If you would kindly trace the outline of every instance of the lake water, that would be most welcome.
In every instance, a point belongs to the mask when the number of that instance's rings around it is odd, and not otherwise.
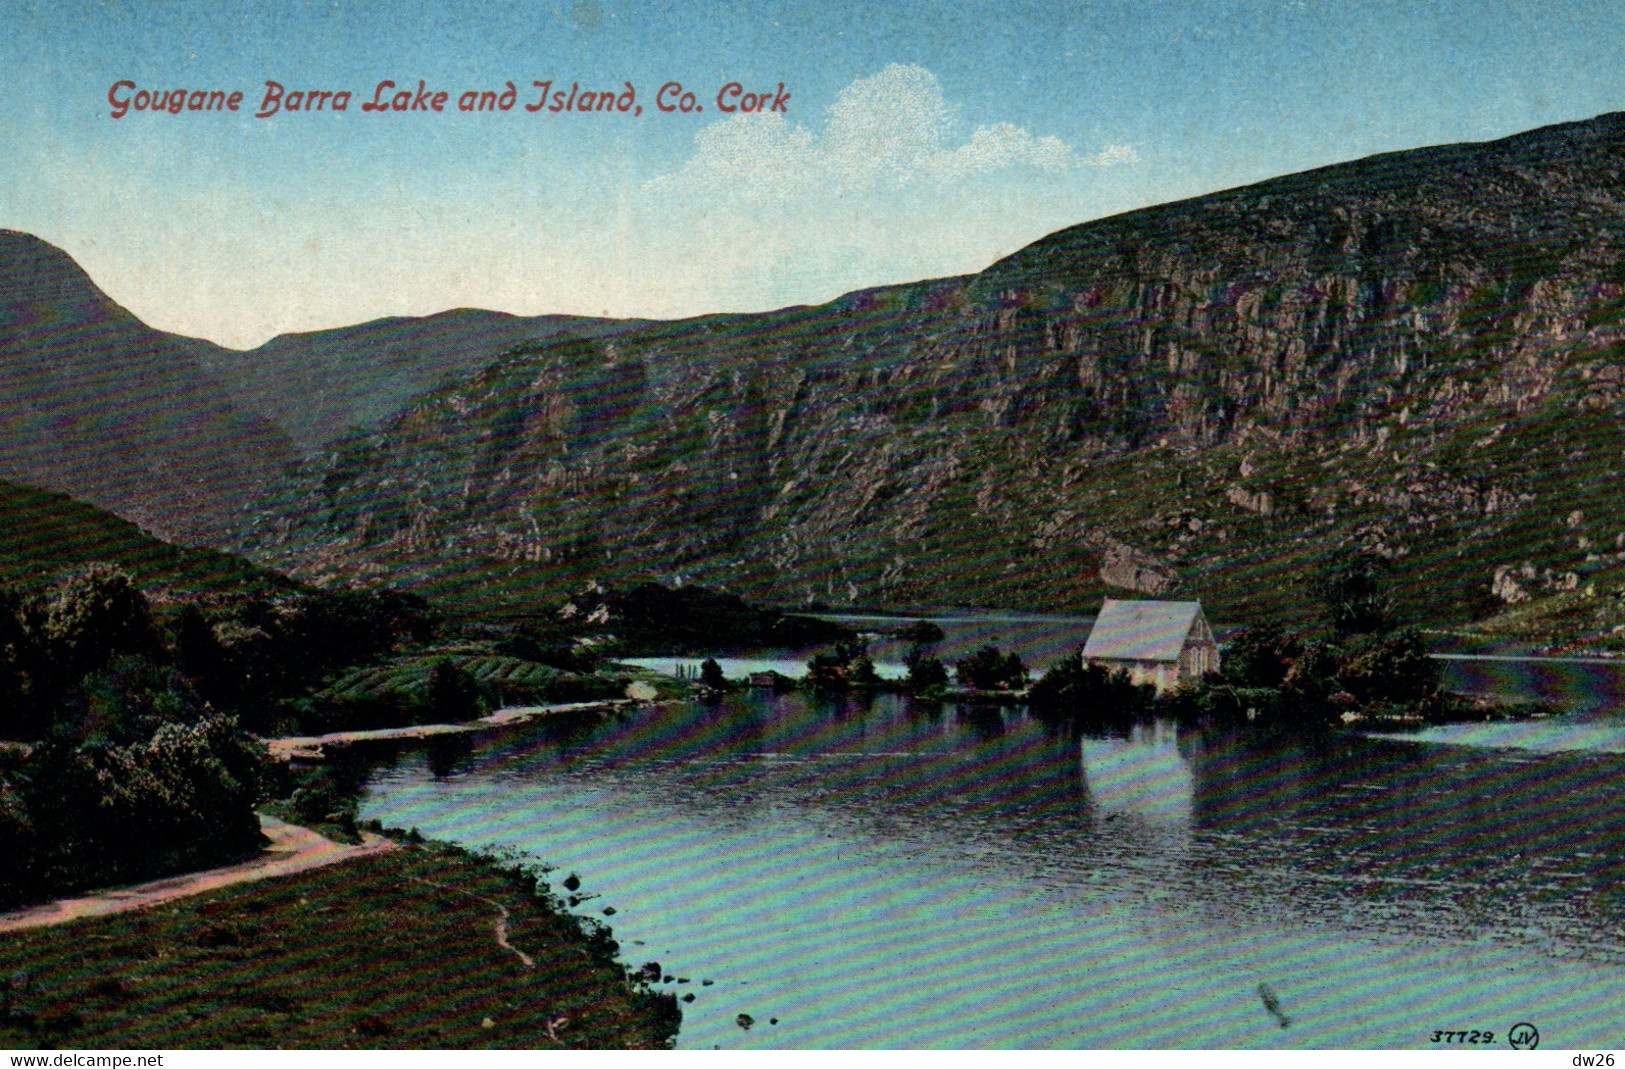
[[[928,705],[885,694],[866,701],[760,694],[594,719],[534,724],[461,750],[408,754],[373,777],[362,815],[461,842],[524,849],[581,878],[591,916],[605,907],[629,965],[651,960],[687,982],[680,1047],[1428,1047],[1435,1029],[1492,1031],[1501,1050],[1510,1025],[1535,1023],[1544,1048],[1616,1045],[1625,1028],[1625,756],[1593,749],[1507,749],[1342,735],[1312,741],[1184,732],[1164,723],[1099,738],[1052,730],[1020,710]],[[1049,623],[1049,641],[1065,649],[1072,635]],[[1591,709],[1588,722],[1607,727],[1607,711]]]

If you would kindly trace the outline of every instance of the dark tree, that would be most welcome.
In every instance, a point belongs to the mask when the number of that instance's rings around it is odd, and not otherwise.
[[[1001,671],[1004,685],[1012,689],[1020,689],[1026,686],[1029,680],[1028,671],[1018,655],[1012,651],[1005,655]]]
[[[941,660],[927,654],[921,649],[917,647],[910,650],[905,662],[908,670],[905,685],[910,692],[918,693],[935,688],[945,687],[949,681],[948,670]]]
[[[449,658],[441,658],[432,665],[428,674],[426,688],[429,712],[441,722],[461,722],[475,718],[480,713],[480,695],[478,683],[467,670],[455,664]]]
[[[1273,624],[1245,629],[1232,637],[1225,650],[1221,674],[1228,683],[1243,687],[1281,687],[1293,662],[1302,652],[1302,642]]]
[[[720,665],[715,659],[707,658],[702,663],[700,667],[700,682],[705,686],[718,690],[726,689],[726,680]]]
[[[174,661],[177,669],[191,680],[206,700],[220,708],[235,707],[238,689],[234,684],[227,656],[214,632],[213,626],[195,604],[187,604],[176,619],[174,627]]]
[[[1328,556],[1320,566],[1316,588],[1327,609],[1328,621],[1338,635],[1382,633],[1392,625],[1394,608],[1392,599],[1385,588],[1392,567],[1387,560],[1372,551],[1360,549],[1345,549]]]
[[[157,635],[147,597],[136,587],[128,574],[111,565],[96,563],[56,584],[45,608],[45,635],[53,657],[66,671],[66,678],[73,679],[104,665],[119,654],[145,654],[157,649]]]
[[[979,690],[1013,689],[1022,687],[1026,683],[1027,673],[1019,657],[1013,653],[1006,655],[1001,654],[995,645],[987,644],[955,663],[955,675],[961,686]]]

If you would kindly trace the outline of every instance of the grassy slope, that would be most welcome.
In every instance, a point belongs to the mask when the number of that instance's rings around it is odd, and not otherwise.
[[[31,931],[0,942],[0,977],[27,971],[31,990],[13,994],[12,1015],[0,1017],[0,1047],[29,1047],[50,1042],[78,1047],[195,1048],[217,1047],[605,1048],[666,1046],[677,1023],[655,998],[631,986],[604,946],[583,937],[575,921],[530,892],[525,883],[455,849],[430,844],[183,901],[176,906]],[[510,910],[508,941],[534,958],[534,970],[495,943],[496,910],[487,898]]]
[[[143,588],[185,594],[212,592],[255,586],[292,586],[286,577],[233,556],[212,550],[183,547],[162,540],[105,511],[57,493],[0,481],[0,515],[6,518],[0,529],[0,585],[24,588],[48,581],[95,560],[113,563],[129,571]]]

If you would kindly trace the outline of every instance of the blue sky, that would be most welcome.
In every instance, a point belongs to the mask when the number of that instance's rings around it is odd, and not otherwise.
[[[863,286],[974,271],[1057,228],[1120,211],[1390,149],[1492,137],[1625,107],[1625,6],[1612,3],[1320,3],[1313,0],[815,3],[726,2],[329,3],[4,3],[0,15],[0,226],[34,232],[69,251],[114,298],[155,326],[246,348],[274,334],[458,307],[659,317],[820,301]],[[242,90],[241,112],[109,115],[108,88],[123,78],[147,90]],[[642,115],[526,113],[532,80],[596,90],[634,85]],[[352,91],[348,111],[253,117],[268,78],[292,90]],[[451,94],[443,114],[361,112],[380,79]],[[725,83],[790,93],[784,113],[724,116],[715,103]],[[507,113],[457,113],[459,93],[516,83],[521,103]],[[668,81],[694,91],[700,112],[660,113],[654,95]]]

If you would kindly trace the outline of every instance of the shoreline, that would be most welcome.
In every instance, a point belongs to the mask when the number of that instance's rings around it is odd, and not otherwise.
[[[439,841],[393,843],[388,848],[347,855],[347,863],[312,866],[230,886],[209,885],[151,908],[69,918],[71,923],[34,925],[0,940],[0,988],[8,1007],[0,1017],[0,1045],[13,1048],[260,1049],[670,1048],[681,1024],[677,999],[631,977],[607,926],[581,923],[539,880],[536,869]]]
[[[550,705],[511,707],[497,710],[473,721],[416,725],[401,727],[333,732],[315,736],[291,736],[261,740],[273,759],[281,761],[325,761],[327,748],[346,748],[352,745],[373,742],[426,739],[440,736],[475,733],[523,724],[539,718],[570,713],[598,712],[605,713],[625,708],[658,704],[644,699],[624,698]]]
[[[134,885],[113,888],[41,902],[0,913],[0,935],[9,933],[136,910],[223,888],[304,871],[396,849],[398,844],[386,837],[364,831],[360,844],[345,844],[329,839],[314,830],[259,812],[261,831],[269,841],[257,854],[233,864],[168,876]]]

